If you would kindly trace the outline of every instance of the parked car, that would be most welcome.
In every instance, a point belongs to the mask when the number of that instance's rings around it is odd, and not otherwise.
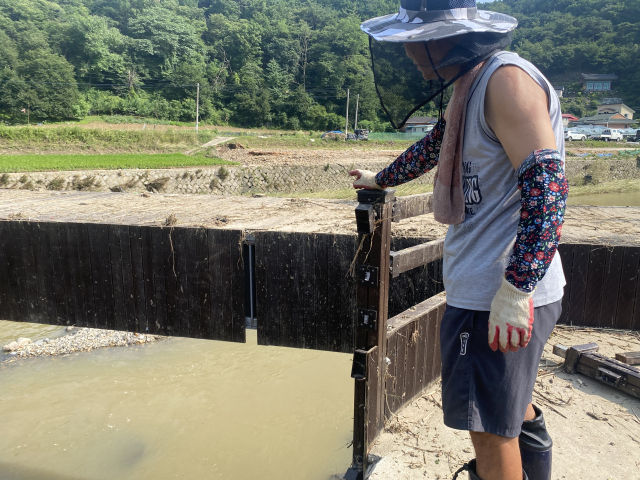
[[[568,130],[566,131],[565,132],[565,141],[584,141],[588,138],[586,134],[579,131],[573,130]]]
[[[595,140],[608,141],[615,141],[617,142],[623,139],[622,133],[617,129],[603,129],[602,132],[591,135],[590,138]]]

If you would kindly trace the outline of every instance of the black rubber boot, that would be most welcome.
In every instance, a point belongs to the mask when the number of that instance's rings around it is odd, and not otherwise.
[[[542,411],[534,405],[533,406],[536,416],[533,420],[523,422],[522,429],[519,439],[521,454],[522,465],[530,480],[551,480],[552,462],[552,439],[547,431]]]
[[[463,470],[467,470],[469,475],[469,480],[483,480],[476,474],[476,460],[474,459],[469,462],[464,464],[454,475],[453,480],[456,480],[458,476]],[[523,480],[529,480],[527,474],[523,469]]]

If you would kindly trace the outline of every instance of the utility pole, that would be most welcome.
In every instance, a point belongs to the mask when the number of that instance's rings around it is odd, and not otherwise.
[[[350,91],[348,88],[347,92],[347,96],[346,115],[345,132],[345,136],[348,132],[348,119],[349,101]]]
[[[356,109],[355,116],[354,129],[354,133],[357,128],[358,115],[359,99],[359,94],[357,94]]]
[[[200,85],[198,82],[197,87],[197,93],[196,112],[196,124],[195,128],[197,134],[198,131],[199,121],[199,99]]]

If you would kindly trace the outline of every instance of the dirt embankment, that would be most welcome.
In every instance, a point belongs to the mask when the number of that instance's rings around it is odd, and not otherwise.
[[[168,217],[172,215],[171,226],[218,228],[258,231],[264,230],[346,234],[356,235],[354,210],[357,204],[355,200],[292,199],[272,197],[239,197],[204,195],[99,193],[91,192],[38,192],[0,189],[0,219],[42,221],[110,223],[166,226]],[[640,245],[640,208],[619,207],[568,206],[562,238],[562,242]],[[403,220],[393,224],[393,235],[432,239],[444,236],[449,227],[434,221],[433,214]]]

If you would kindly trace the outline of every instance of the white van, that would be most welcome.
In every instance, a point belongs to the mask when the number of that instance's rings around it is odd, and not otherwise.
[[[623,139],[623,135],[619,129],[609,129],[607,128],[598,133],[591,135],[590,138],[594,140],[611,141],[615,141],[617,142]]]

